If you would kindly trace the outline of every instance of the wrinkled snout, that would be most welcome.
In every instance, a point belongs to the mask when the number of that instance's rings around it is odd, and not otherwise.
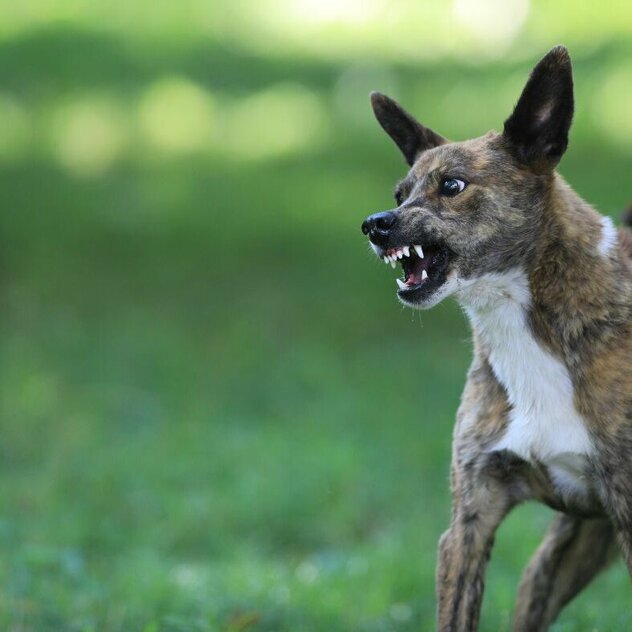
[[[391,211],[384,211],[372,215],[365,219],[361,228],[363,233],[368,236],[371,242],[383,248],[387,245],[389,238],[390,231],[397,221],[397,214]]]

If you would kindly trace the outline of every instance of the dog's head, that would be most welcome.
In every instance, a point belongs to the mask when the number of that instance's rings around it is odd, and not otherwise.
[[[535,67],[512,114],[505,122],[502,134],[491,132],[482,137],[462,142],[450,142],[418,122],[391,99],[379,93],[370,95],[373,109],[380,124],[398,146],[411,169],[395,189],[396,209],[370,215],[361,226],[377,255],[394,266],[399,262],[403,269],[403,280],[398,279],[398,297],[404,304],[418,308],[431,307],[464,286],[468,286],[487,273],[501,272],[527,263],[550,192],[554,169],[566,149],[573,112],[573,90],[571,64],[566,48],[559,46],[550,51]]]

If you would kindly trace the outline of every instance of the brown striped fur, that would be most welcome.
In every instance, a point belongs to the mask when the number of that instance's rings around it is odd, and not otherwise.
[[[584,460],[580,477],[585,486],[583,494],[568,495],[553,477],[551,467],[537,458],[523,458],[509,449],[493,449],[507,431],[512,407],[507,390],[496,374],[484,334],[474,325],[474,355],[455,423],[451,477],[453,508],[450,527],[440,540],[437,572],[438,628],[441,632],[472,632],[477,631],[486,569],[497,527],[516,504],[536,498],[559,512],[523,575],[514,618],[514,632],[544,632],[566,604],[620,553],[632,577],[632,234],[621,228],[604,254],[597,246],[604,230],[601,216],[574,192],[554,170],[566,147],[573,109],[571,63],[565,48],[556,47],[537,65],[504,131],[453,144],[418,123],[389,98],[375,93],[371,98],[378,120],[400,148],[412,169],[397,188],[396,223],[391,227],[385,248],[430,241],[446,245],[451,257],[447,279],[456,279],[453,293],[473,279],[517,269],[523,270],[531,297],[525,321],[534,340],[566,369],[572,385],[573,407],[584,422],[594,450]],[[458,176],[470,183],[462,193],[450,198],[441,197],[438,184],[447,175]],[[436,301],[431,294],[422,295],[417,306],[429,307],[445,296],[438,289]]]

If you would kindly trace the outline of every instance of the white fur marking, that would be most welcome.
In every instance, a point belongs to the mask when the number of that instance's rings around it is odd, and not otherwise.
[[[585,462],[585,458],[575,454],[564,454],[555,458],[547,464],[549,475],[557,491],[567,502],[574,498],[580,497],[586,494],[589,488],[589,485],[584,472]]]
[[[602,228],[601,237],[598,248],[599,254],[603,256],[608,256],[608,255],[616,243],[618,238],[618,232],[612,220],[609,216],[602,216],[601,219]]]
[[[457,294],[471,321],[473,327],[481,336],[489,351],[489,359],[496,376],[506,389],[512,408],[506,433],[494,447],[495,450],[507,449],[528,460],[537,460],[547,464],[563,454],[586,455],[592,451],[592,445],[583,420],[574,408],[572,383],[565,365],[537,343],[527,324],[527,311],[531,301],[528,279],[522,271],[516,270],[502,274],[488,274],[464,285]]]

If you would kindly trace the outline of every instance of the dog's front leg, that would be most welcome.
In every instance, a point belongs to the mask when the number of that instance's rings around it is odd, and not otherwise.
[[[509,405],[504,391],[495,377],[488,363],[475,359],[469,373],[458,414],[453,443],[451,482],[453,502],[451,526],[440,541],[437,575],[438,610],[438,631],[443,632],[473,632],[477,629],[483,593],[485,572],[497,527],[513,506],[528,496],[528,488],[520,478],[520,465],[505,452],[494,452],[489,449],[502,434],[505,427]]]
[[[492,462],[502,460],[502,454],[482,454],[477,458],[462,465],[457,462],[453,470],[453,514],[450,528],[440,540],[437,576],[438,608],[438,631],[443,632],[473,632],[477,631],[484,586],[484,575],[497,528],[508,512],[515,504],[510,492],[510,486],[497,476],[497,465]]]

